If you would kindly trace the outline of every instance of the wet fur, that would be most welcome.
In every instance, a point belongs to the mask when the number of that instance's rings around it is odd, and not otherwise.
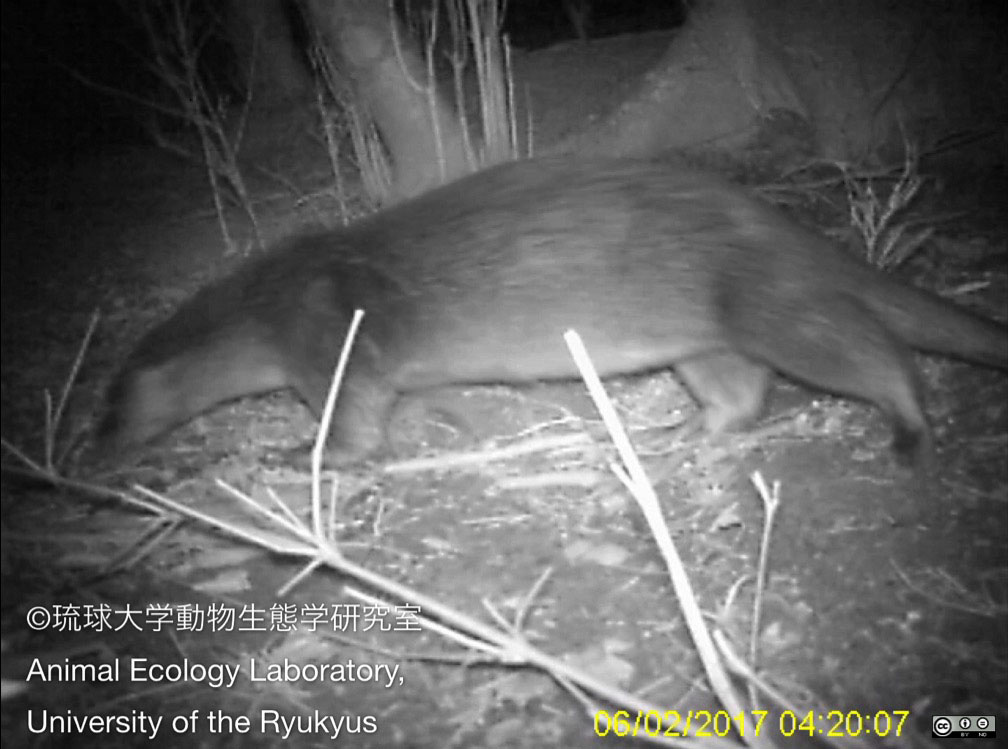
[[[896,452],[910,461],[928,454],[931,439],[910,348],[932,351],[1000,369],[1008,368],[1007,328],[873,270],[742,190],[710,175],[652,162],[558,158],[505,164],[468,177],[336,231],[300,236],[199,292],[139,344],[110,390],[108,413],[99,430],[100,443],[115,451],[145,442],[223,401],[252,393],[292,387],[318,415],[354,307],[367,310],[334,421],[335,444],[347,460],[368,455],[384,446],[387,419],[399,393],[450,383],[517,382],[578,376],[560,336],[567,327],[579,330],[602,376],[673,366],[701,405],[706,428],[715,431],[740,427],[758,417],[773,371],[827,391],[872,401],[892,419]]]

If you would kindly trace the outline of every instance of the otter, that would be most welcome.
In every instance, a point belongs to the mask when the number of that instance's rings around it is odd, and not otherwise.
[[[226,399],[290,387],[319,415],[330,377],[355,307],[366,313],[337,406],[332,430],[337,452],[347,462],[373,455],[385,445],[387,420],[400,393],[449,384],[523,382],[577,377],[561,336],[568,327],[580,332],[602,377],[672,367],[702,407],[702,422],[710,433],[742,427],[759,416],[774,372],[821,390],[872,402],[892,421],[896,454],[905,462],[921,462],[932,449],[912,348],[1008,370],[1008,328],[872,268],[741,188],[710,174],[661,163],[624,159],[554,157],[501,164],[458,180],[339,229],[298,235],[195,294],[140,342],[109,389],[107,413],[98,430],[99,442],[115,452],[145,443]]]

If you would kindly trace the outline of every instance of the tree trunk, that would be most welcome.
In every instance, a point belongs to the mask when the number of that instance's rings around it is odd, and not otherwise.
[[[399,197],[415,195],[434,185],[468,172],[460,123],[454,110],[430,81],[424,60],[413,41],[402,31],[401,26],[390,14],[388,4],[374,0],[308,0],[307,9],[320,35],[330,50],[339,54],[343,69],[353,83],[357,97],[375,120],[392,161],[394,194]]]
[[[556,150],[643,156],[670,150],[736,151],[757,139],[763,123],[786,112],[800,122],[807,118],[806,109],[779,61],[774,38],[758,32],[751,14],[757,10],[743,0],[709,0],[697,5],[660,62],[644,78],[638,89],[601,123],[562,142]]]

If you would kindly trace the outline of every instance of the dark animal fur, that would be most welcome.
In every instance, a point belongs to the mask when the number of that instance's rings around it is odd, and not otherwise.
[[[1008,368],[1007,329],[870,268],[741,190],[713,176],[646,161],[556,159],[509,163],[463,179],[358,222],[344,230],[301,236],[199,292],[139,344],[110,391],[108,413],[98,432],[105,445],[119,449],[142,443],[229,398],[292,387],[318,415],[354,307],[365,308],[366,315],[340,399],[334,424],[336,443],[346,457],[361,457],[383,446],[387,419],[398,393],[449,383],[516,382],[577,376],[560,335],[569,327],[580,331],[602,376],[673,366],[703,407],[705,425],[711,432],[739,426],[758,416],[773,370],[828,391],[872,401],[893,420],[896,451],[909,458],[922,456],[931,444],[910,347],[945,354],[1000,369]]]

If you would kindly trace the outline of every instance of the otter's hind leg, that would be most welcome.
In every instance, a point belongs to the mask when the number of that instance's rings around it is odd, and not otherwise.
[[[901,463],[924,463],[931,451],[931,432],[922,408],[917,375],[909,348],[896,338],[859,300],[842,293],[825,291],[817,287],[816,292],[799,299],[758,298],[736,295],[732,304],[726,304],[724,324],[733,343],[740,351],[804,382],[828,391],[873,402],[889,417],[894,429],[893,449]]]
[[[772,374],[770,369],[735,352],[724,350],[691,358],[675,363],[675,370],[702,408],[701,418],[704,430],[710,434],[744,428],[757,419],[762,410]]]

